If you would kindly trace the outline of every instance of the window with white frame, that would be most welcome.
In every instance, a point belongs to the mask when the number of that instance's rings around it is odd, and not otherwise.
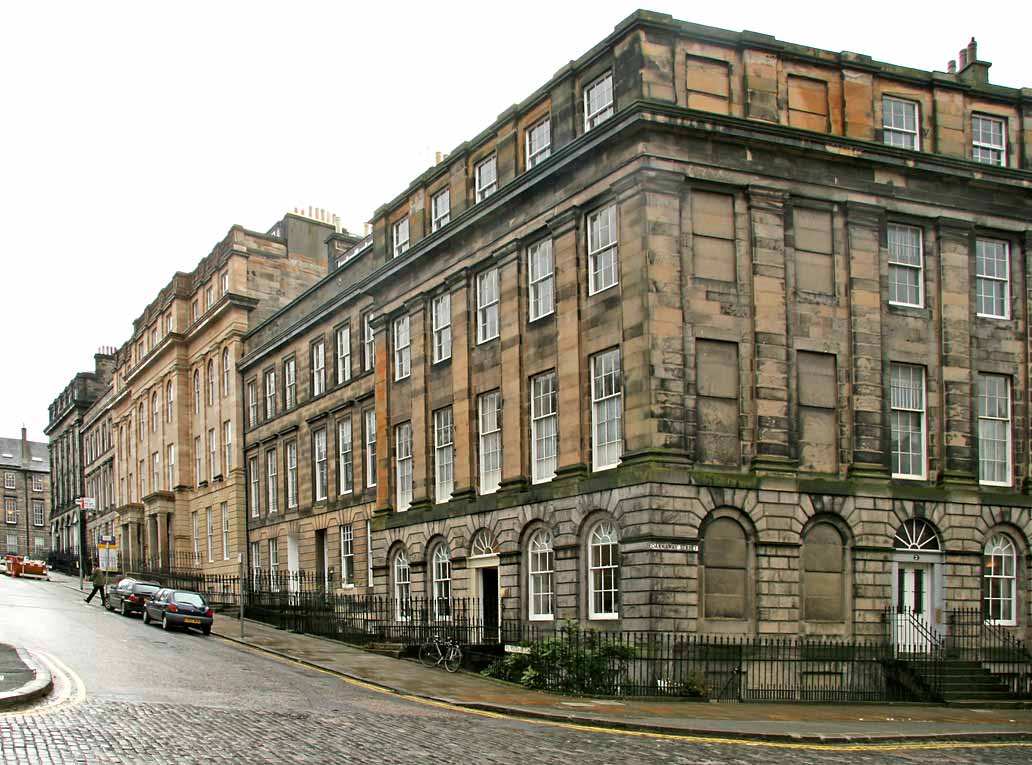
[[[224,397],[230,395],[231,381],[231,375],[232,369],[230,352],[228,348],[224,348],[222,356],[222,394]]]
[[[146,426],[145,405],[142,400],[138,406],[138,436],[140,441],[144,440],[146,432]]]
[[[152,474],[151,478],[152,482],[151,489],[153,493],[162,489],[160,479],[161,475],[160,452],[152,452]],[[96,490],[95,487],[91,493],[95,497],[96,495]]]
[[[261,585],[261,549],[260,542],[255,541],[250,543],[250,561],[252,573],[252,585],[255,590],[259,589]]]
[[[972,159],[977,162],[1000,166],[1006,166],[1006,120],[985,115],[972,115]]]
[[[153,326],[151,330],[151,337],[150,346],[152,350],[157,346],[158,342],[158,330],[157,326]]]
[[[336,349],[336,382],[338,385],[351,380],[351,349],[350,326],[347,324],[337,328],[335,333]]]
[[[341,585],[344,587],[353,587],[355,583],[354,545],[353,534],[353,527],[351,523],[340,525],[339,527],[341,558]]]
[[[192,549],[195,565],[200,562],[199,547],[199,518],[197,510],[191,513],[192,543]]]
[[[411,617],[411,575],[407,553],[403,550],[399,550],[394,557],[393,569],[395,612],[395,618],[399,621],[408,621]]]
[[[267,370],[264,375],[265,411],[265,418],[268,420],[275,416],[276,412],[276,378],[274,370]]]
[[[232,421],[228,420],[223,423],[222,435],[223,439],[223,474],[227,476],[232,468],[232,457],[233,453],[232,444]]]
[[[195,436],[194,441],[195,471],[195,484],[199,485],[205,478],[203,467],[203,451],[200,436]]]
[[[164,320],[164,334],[167,335],[171,333],[173,328],[173,323],[172,314],[170,313],[165,315]]]
[[[482,344],[499,336],[499,273],[496,267],[477,275],[477,343]]]
[[[375,410],[369,409],[364,412],[365,454],[365,484],[367,488],[375,487],[377,483],[376,447],[377,442]]]
[[[890,304],[912,307],[923,307],[923,243],[922,230],[918,227],[894,224],[890,224],[887,228],[889,299]]]
[[[1016,575],[1017,553],[1013,541],[1005,534],[996,534],[985,544],[983,556],[983,617],[988,623],[1004,625],[1016,625]]]
[[[405,511],[411,506],[413,473],[412,456],[412,430],[410,422],[405,422],[395,427],[396,481],[396,502],[398,511]]]
[[[156,391],[152,393],[151,402],[151,430],[153,433],[157,433],[159,429],[160,415],[160,401],[158,393]]]
[[[926,474],[925,443],[925,391],[924,368],[916,365],[893,363],[890,367],[891,448],[892,474],[894,478],[924,479]]]
[[[286,491],[286,500],[288,509],[297,507],[298,503],[298,486],[297,463],[297,445],[296,441],[292,441],[286,444],[286,466],[287,470]]]
[[[229,560],[230,554],[229,544],[230,530],[229,511],[227,502],[222,502],[220,506],[222,537],[223,560]]]
[[[248,426],[254,428],[257,423],[258,408],[257,401],[257,382],[253,380],[247,383]]]
[[[528,300],[529,320],[533,321],[554,312],[554,265],[551,239],[545,239],[531,245],[528,249]]]
[[[38,527],[42,527],[45,521],[44,514],[44,501],[35,499],[31,501],[33,525]]]
[[[435,450],[434,454],[435,474],[435,502],[440,503],[447,502],[451,497],[454,486],[454,428],[452,407],[447,407],[434,412],[434,434]]]
[[[979,374],[977,383],[978,391],[978,434],[979,480],[984,484],[1006,486],[1011,485],[1011,433],[1010,380],[1007,376],[992,374]]]
[[[16,475],[12,472],[5,472],[4,477],[4,489],[16,489]]]
[[[883,142],[888,145],[915,150],[920,150],[919,115],[918,102],[883,95],[882,103],[883,115]]]
[[[175,487],[177,483],[175,476],[175,444],[168,444],[166,447],[166,461],[167,481],[166,485],[168,490],[172,491]]]
[[[613,203],[590,214],[587,221],[588,239],[589,294],[594,294],[616,285],[619,279],[618,268],[618,255],[616,221],[616,207]]]
[[[557,450],[558,438],[556,373],[549,372],[532,378],[531,385],[531,435],[532,457],[532,481],[536,484],[554,479],[557,460]]]
[[[283,367],[284,387],[284,402],[285,410],[289,410],[295,406],[297,401],[296,382],[296,360],[293,356],[284,361]]]
[[[171,381],[166,384],[166,418],[167,422],[172,422],[174,410],[174,387]]]
[[[206,288],[205,292],[206,304],[206,310],[211,308],[215,302],[215,296],[214,289],[213,285],[209,284]]]
[[[328,483],[327,438],[325,427],[315,431],[313,435],[314,469],[314,497],[316,501],[321,501],[327,498]]]
[[[445,292],[433,298],[431,310],[432,316],[433,351],[433,362],[436,363],[451,358],[451,306],[450,293]]]
[[[278,552],[278,539],[274,538],[269,540],[268,544],[269,550],[269,582],[270,590],[274,592],[278,590],[279,584],[279,576],[278,571],[279,567]]]
[[[44,483],[43,476],[37,473],[32,476],[32,490],[35,492],[40,492],[44,491]]]
[[[209,563],[213,562],[214,538],[213,511],[211,507],[206,507],[206,528],[207,550],[207,559]]]
[[[610,71],[595,80],[585,88],[584,95],[585,133],[613,115],[613,89],[612,72]]]
[[[192,321],[196,322],[198,320],[200,312],[199,307],[199,300],[193,300],[191,308],[191,313]]]
[[[989,318],[1008,319],[1010,315],[1009,296],[1009,244],[1005,241],[978,238],[976,242],[976,295],[978,316]]]
[[[433,195],[431,203],[432,231],[436,231],[450,222],[450,190],[446,188]]]
[[[198,414],[201,410],[201,390],[199,370],[195,369],[193,375],[194,410]]]
[[[499,390],[479,396],[478,404],[480,475],[480,494],[494,493],[500,485],[501,475],[502,444],[501,437],[501,396]]]
[[[253,457],[248,460],[248,466],[250,486],[250,508],[252,517],[259,517],[260,509],[260,483],[258,459]]]
[[[393,323],[395,380],[401,380],[410,376],[410,332],[409,317],[405,315],[397,318]]]
[[[373,369],[374,361],[374,333],[371,321],[371,314],[366,314],[363,318],[363,371],[369,371]]]
[[[353,490],[353,455],[352,424],[350,414],[337,422],[338,466],[338,494],[350,494]]]
[[[311,346],[312,393],[313,396],[318,396],[325,392],[326,388],[325,367],[325,344],[323,340],[319,340]]]
[[[219,474],[218,464],[217,441],[216,431],[213,428],[208,430],[208,474],[213,478]]]
[[[435,620],[446,620],[451,618],[451,567],[449,550],[447,544],[440,543],[435,547],[431,558],[432,562],[432,588],[433,612]]]
[[[614,619],[619,617],[619,544],[617,534],[611,522],[603,521],[595,526],[589,536],[588,546],[589,576],[589,619]]]
[[[213,360],[209,360],[207,366],[207,402],[209,406],[214,404],[215,398],[215,388],[216,384],[215,377],[215,370]]]
[[[550,156],[551,141],[550,118],[545,117],[526,130],[526,169],[530,169]]]
[[[554,619],[554,549],[551,532],[541,528],[530,537],[528,552],[529,618],[533,621],[550,621]]]
[[[475,165],[475,198],[478,203],[490,197],[497,189],[497,178],[496,155],[493,154]]]
[[[4,497],[5,521],[8,524],[17,524],[17,502],[16,498]]]
[[[278,471],[276,451],[271,449],[266,454],[267,506],[269,513],[275,513],[278,509],[278,494],[277,481]]]
[[[619,463],[622,452],[622,391],[620,353],[619,348],[592,356],[591,365],[592,377],[591,381],[592,403],[592,450],[593,470],[602,470],[614,467]]]
[[[392,231],[392,250],[394,258],[400,257],[409,247],[409,221],[407,217],[394,223]]]
[[[221,294],[224,295],[228,293],[229,289],[229,276],[228,271],[223,271],[220,276],[221,286]]]

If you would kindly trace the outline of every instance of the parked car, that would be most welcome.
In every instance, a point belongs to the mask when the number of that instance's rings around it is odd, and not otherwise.
[[[201,630],[204,635],[210,635],[213,621],[213,611],[203,595],[192,591],[167,588],[158,591],[143,608],[143,621],[148,624],[152,621],[159,621],[165,630],[170,630],[174,627],[195,628]]]
[[[132,613],[142,613],[144,605],[162,587],[158,582],[138,580],[131,578],[124,578],[114,585],[109,586],[107,590],[107,610],[118,610],[124,617]]]

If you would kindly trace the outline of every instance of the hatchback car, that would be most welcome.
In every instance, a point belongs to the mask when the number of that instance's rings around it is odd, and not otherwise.
[[[201,630],[204,635],[210,635],[213,621],[213,611],[202,594],[192,591],[168,588],[157,591],[143,609],[143,622],[159,621],[165,630],[170,630],[175,627],[194,628]]]
[[[144,605],[160,588],[159,582],[138,580],[131,578],[124,578],[114,585],[107,588],[107,610],[118,610],[124,617],[132,613],[142,613]]]

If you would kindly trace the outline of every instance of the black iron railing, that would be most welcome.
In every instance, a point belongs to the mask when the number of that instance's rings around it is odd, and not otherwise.
[[[981,609],[954,609],[949,612],[946,650],[948,657],[960,660],[977,662],[1008,686],[1011,693],[1020,698],[1032,698],[1032,655],[1025,644],[1009,632],[1005,626],[985,620]]]

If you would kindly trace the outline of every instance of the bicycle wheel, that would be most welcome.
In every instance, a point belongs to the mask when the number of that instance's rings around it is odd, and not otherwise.
[[[424,666],[431,667],[435,666],[440,661],[440,653],[435,644],[431,643],[423,643],[419,650],[419,660]]]
[[[455,673],[461,664],[462,658],[462,653],[460,648],[456,645],[451,645],[448,649],[444,664],[446,671]]]

